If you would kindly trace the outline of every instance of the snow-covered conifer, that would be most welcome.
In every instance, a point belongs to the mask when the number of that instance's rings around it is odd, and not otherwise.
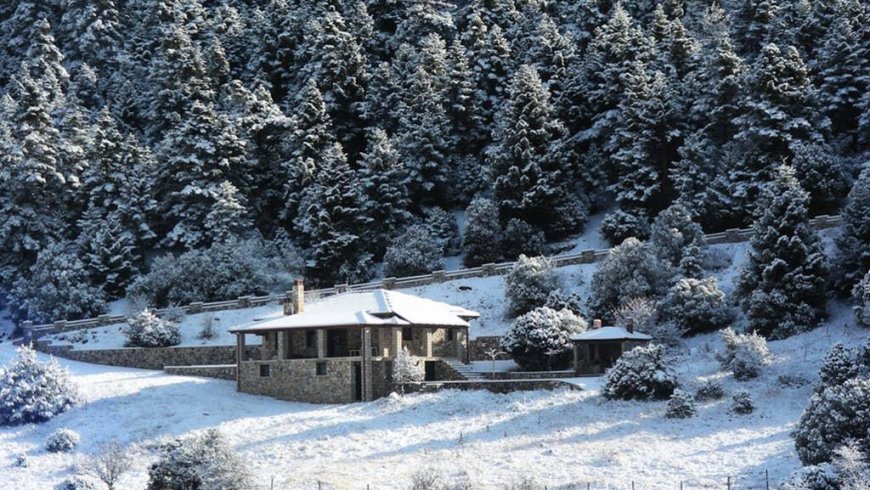
[[[121,297],[127,286],[138,272],[141,258],[136,248],[131,235],[122,229],[120,221],[114,213],[102,218],[102,211],[92,206],[79,221],[78,253],[93,285],[101,287],[108,297]]]
[[[501,244],[502,254],[505,259],[511,260],[523,254],[530,256],[539,256],[544,255],[546,248],[546,239],[543,231],[524,221],[516,218],[511,218],[505,226],[501,239]]]
[[[609,399],[621,399],[625,400],[638,399],[667,399],[671,397],[678,385],[676,374],[670,363],[665,357],[665,352],[662,346],[653,344],[646,346],[639,346],[623,354],[607,372],[604,376],[602,394]]]
[[[512,314],[519,315],[545,305],[550,294],[559,289],[559,280],[550,261],[545,257],[528,257],[521,254],[505,279],[505,293],[509,303],[509,308]]]
[[[835,283],[839,292],[848,294],[852,289],[870,269],[870,169],[864,169],[854,183],[841,214],[843,219],[843,232],[836,240],[838,251],[835,261]]]
[[[493,245],[500,243],[502,236],[498,208],[492,200],[481,197],[473,199],[466,211],[466,225],[462,240],[463,261],[466,266],[471,267],[500,260],[502,256],[498,246]]]
[[[831,460],[836,449],[845,443],[852,441],[867,441],[870,428],[870,380],[863,378],[855,378],[847,381],[841,385],[832,385],[813,395],[792,433],[799,458],[803,464],[817,464]]]
[[[174,440],[161,445],[159,459],[148,468],[149,482],[146,490],[160,490],[170,488],[216,488],[246,490],[254,488],[253,479],[241,458],[236,454],[223,436],[215,429],[210,429],[202,433]]]
[[[386,133],[380,129],[373,129],[369,134],[369,145],[366,152],[361,155],[359,177],[364,196],[362,211],[365,216],[371,220],[365,236],[371,245],[374,254],[377,259],[385,252],[386,245],[411,218],[407,174],[399,153]]]
[[[782,165],[775,180],[767,189],[757,220],[753,223],[748,260],[736,284],[735,295],[749,320],[749,327],[766,336],[781,338],[813,328],[823,315],[826,298],[827,263],[818,234],[809,223],[807,207],[808,197],[797,181],[792,168]]]
[[[384,257],[384,272],[387,276],[398,277],[404,277],[429,273],[435,270],[443,269],[443,250],[435,237],[433,237],[428,227],[421,225],[412,225],[394,239],[386,250]]]
[[[500,348],[511,355],[515,362],[525,370],[538,371],[565,368],[569,362],[572,348],[571,335],[584,332],[587,328],[586,322],[569,310],[556,311],[546,307],[538,307],[520,316],[514,322],[510,330],[500,340]]]
[[[853,298],[856,304],[854,307],[855,318],[859,324],[866,327],[870,327],[870,270],[861,281],[857,284],[853,290]]]
[[[392,383],[398,387],[401,393],[404,393],[405,384],[422,381],[425,375],[423,366],[419,359],[409,353],[407,347],[403,347],[398,353],[393,363],[392,372]]]
[[[13,314],[17,318],[23,320],[27,319],[38,323],[46,323],[58,320],[72,320],[95,317],[105,312],[106,304],[101,287],[91,285],[89,274],[72,249],[61,243],[51,243],[40,251],[34,264],[30,267],[27,275],[18,278],[11,292],[14,308]]]
[[[709,380],[701,384],[696,390],[695,399],[701,401],[719,400],[724,398],[725,393],[721,383],[717,381]]]
[[[493,136],[494,146],[488,156],[492,170],[494,197],[504,218],[518,218],[542,229],[551,237],[558,237],[577,230],[585,223],[587,216],[587,207],[580,199],[570,181],[572,174],[571,162],[561,142],[566,130],[557,119],[550,104],[550,96],[534,69],[524,65],[516,73],[511,81],[508,99],[499,115],[498,126]]]
[[[704,247],[704,238],[702,229],[693,219],[688,209],[680,204],[674,204],[661,212],[655,219],[651,228],[650,241],[654,250],[659,257],[674,267],[680,266],[682,260],[686,254],[688,247],[692,245],[699,247]]]
[[[609,319],[612,311],[633,298],[640,297],[656,298],[665,291],[670,273],[669,268],[659,260],[648,245],[634,238],[628,238],[619,246],[612,249],[604,260],[599,265],[591,280],[591,292],[589,303],[590,310],[596,317]]]
[[[439,244],[445,253],[451,253],[457,250],[460,244],[460,235],[458,225],[454,215],[441,207],[431,207],[424,210],[424,225],[429,228],[430,234]]]
[[[826,388],[843,384],[847,381],[854,378],[858,375],[858,367],[856,363],[854,352],[850,349],[846,348],[842,343],[837,343],[831,349],[823,360],[819,373],[820,382],[816,391],[822,391]]]
[[[734,312],[727,302],[725,293],[720,290],[715,276],[704,279],[685,278],[678,281],[668,292],[659,305],[660,319],[673,322],[680,328],[690,333],[702,333],[721,329],[730,325],[734,319]]]
[[[697,412],[697,408],[693,396],[689,393],[679,389],[675,389],[666,406],[665,416],[668,418],[677,418],[675,419],[689,418],[695,416]]]
[[[0,370],[0,425],[15,425],[45,421],[70,409],[82,401],[75,384],[70,379],[68,371],[57,363],[53,358],[48,362],[40,362],[34,350],[29,347],[19,347],[16,358]]]
[[[750,393],[748,391],[742,390],[733,394],[731,404],[729,408],[734,413],[742,415],[753,413],[756,407]]]

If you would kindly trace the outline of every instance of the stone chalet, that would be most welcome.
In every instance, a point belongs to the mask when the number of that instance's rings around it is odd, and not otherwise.
[[[576,374],[585,375],[602,374],[609,368],[626,352],[638,346],[645,345],[652,340],[651,336],[635,331],[632,323],[628,324],[626,328],[610,326],[602,327],[601,320],[596,319],[593,323],[593,328],[580,334],[576,334],[571,337],[574,347],[574,364]]]
[[[236,335],[237,389],[242,392],[270,396],[285,400],[318,403],[343,403],[372,400],[392,392],[391,380],[392,362],[403,346],[424,362],[427,380],[441,379],[445,361],[468,363],[469,321],[479,317],[479,313],[458,307],[389,290],[380,289],[367,292],[339,294],[305,306],[302,282],[297,280],[292,296],[292,309],[285,305],[285,316],[263,321],[254,325],[229,330]],[[246,346],[246,338],[249,334],[261,337],[262,345],[257,349]]]

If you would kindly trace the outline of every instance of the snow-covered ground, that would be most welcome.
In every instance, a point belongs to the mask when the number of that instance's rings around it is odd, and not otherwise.
[[[789,433],[809,399],[813,386],[785,386],[776,379],[782,374],[803,376],[813,383],[821,359],[835,341],[861,345],[869,331],[854,328],[847,305],[838,305],[826,327],[770,345],[777,358],[759,379],[741,384],[720,371],[713,356],[720,343],[714,334],[691,338],[677,363],[681,382],[691,391],[700,380],[721,378],[728,393],[748,388],[759,409],[748,417],[728,413],[728,399],[700,404],[698,416],[687,420],[664,419],[664,402],[608,402],[598,394],[598,377],[568,380],[584,387],[584,391],[525,392],[499,396],[485,392],[445,392],[382,399],[375,402],[336,406],[321,406],[284,402],[235,392],[233,382],[164,375],[159,372],[89,365],[61,360],[71,370],[88,403],[44,424],[0,429],[0,488],[46,489],[72,473],[85,456],[110,437],[136,444],[135,467],[123,480],[120,488],[143,488],[156,445],[162,438],[218,427],[247,462],[262,488],[268,488],[274,476],[276,489],[315,488],[319,480],[327,488],[407,488],[412,474],[423,468],[437,468],[448,482],[467,482],[474,488],[502,488],[527,476],[550,488],[592,482],[592,488],[629,488],[632,480],[642,489],[678,488],[680,480],[689,488],[722,488],[729,475],[740,489],[763,488],[765,469],[775,484],[799,465]],[[76,454],[51,454],[42,449],[47,435],[61,426],[79,430],[83,443]],[[5,362],[15,354],[9,343],[0,344],[0,362]],[[23,469],[12,464],[19,453],[27,453],[30,465]]]

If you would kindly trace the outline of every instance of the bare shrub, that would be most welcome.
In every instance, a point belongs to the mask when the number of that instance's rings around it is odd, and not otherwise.
[[[111,440],[101,445],[97,453],[91,457],[87,464],[86,468],[88,472],[105,483],[109,490],[114,490],[115,486],[122,475],[131,469],[133,460],[129,453],[128,447],[115,440]]]

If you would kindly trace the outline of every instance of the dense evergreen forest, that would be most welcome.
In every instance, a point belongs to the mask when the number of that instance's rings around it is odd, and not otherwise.
[[[318,285],[373,278],[381,261],[387,274],[424,272],[461,248],[469,265],[540,252],[545,243],[581,232],[590,214],[608,210],[601,232],[615,245],[630,237],[647,238],[658,213],[676,203],[708,232],[751,223],[765,188],[801,189],[809,194],[809,214],[838,212],[855,181],[869,194],[870,177],[857,180],[870,152],[870,10],[862,0],[574,1],[516,0],[15,0],[0,3],[0,297],[16,319],[43,321],[102,313],[106,301],[138,292],[158,304],[229,297],[282,286],[280,272],[301,273]],[[866,230],[856,234],[857,260],[870,262],[860,240],[870,240]],[[454,212],[465,210],[465,234],[459,237]],[[857,266],[849,271],[852,285],[864,275]]]

